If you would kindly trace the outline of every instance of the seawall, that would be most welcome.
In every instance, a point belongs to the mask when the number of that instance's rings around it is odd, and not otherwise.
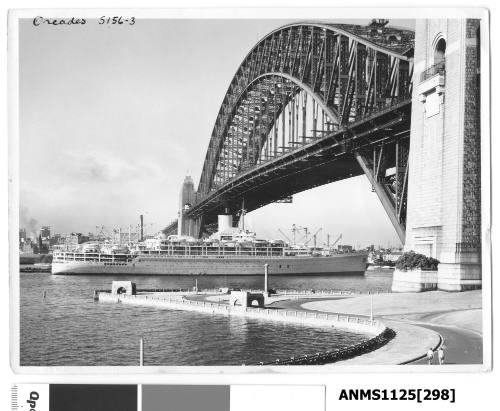
[[[98,290],[95,294],[95,299],[102,302],[117,303],[177,310],[191,311],[209,314],[228,315],[297,324],[301,324],[305,326],[335,328],[376,336],[382,333],[386,328],[385,324],[379,321],[351,315],[326,313],[313,313],[305,311],[285,310],[251,307],[232,307],[226,304],[220,304],[213,302],[187,300],[173,294],[159,296],[153,295],[118,295]]]

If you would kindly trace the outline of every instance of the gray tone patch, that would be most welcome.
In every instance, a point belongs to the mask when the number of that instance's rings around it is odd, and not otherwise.
[[[202,386],[190,385],[146,385],[142,387],[142,411],[230,411],[230,386],[210,386],[206,385]]]

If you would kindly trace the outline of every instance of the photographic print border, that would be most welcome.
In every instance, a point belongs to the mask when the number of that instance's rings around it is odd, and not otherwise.
[[[403,366],[387,366],[371,365],[354,367],[338,365],[333,369],[320,366],[266,367],[214,366],[150,366],[146,367],[130,366],[52,366],[44,367],[20,366],[19,270],[18,238],[19,234],[19,63],[18,55],[19,45],[18,20],[40,14],[67,17],[77,15],[87,18],[97,18],[103,14],[112,13],[117,10],[57,9],[31,10],[14,10],[9,13],[8,48],[9,138],[9,223],[10,333],[11,367],[16,373],[43,374],[99,374],[108,375],[117,373],[126,375],[195,373],[204,374],[267,374],[272,373],[287,374],[294,373],[305,374],[355,372],[429,372],[427,368],[413,365]],[[310,20],[322,16],[320,20],[350,18],[355,9],[358,18],[371,18],[375,17],[394,18],[480,18],[481,22],[481,161],[482,283],[483,309],[483,365],[448,365],[445,370],[433,368],[432,372],[477,372],[491,369],[492,318],[491,259],[491,195],[490,72],[489,15],[486,9],[403,9],[385,9],[375,8],[353,9],[340,8],[288,9],[281,8],[271,9],[178,9],[158,10],[120,10],[121,13],[133,13],[139,19],[215,19],[232,19],[236,18],[255,19],[285,19]]]

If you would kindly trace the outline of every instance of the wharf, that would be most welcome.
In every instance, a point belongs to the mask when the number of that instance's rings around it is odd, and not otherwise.
[[[21,264],[20,267],[19,271],[23,273],[32,272],[37,272],[50,273],[51,271],[51,265],[50,263],[48,264]]]

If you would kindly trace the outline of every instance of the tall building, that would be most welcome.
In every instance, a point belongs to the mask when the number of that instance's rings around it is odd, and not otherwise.
[[[188,235],[197,237],[199,235],[196,231],[196,222],[192,220],[185,217],[185,212],[189,210],[194,204],[196,200],[196,193],[193,180],[191,176],[186,176],[183,183],[180,193],[179,209],[178,228],[178,235]]]
[[[50,228],[49,226],[42,226],[40,230],[40,235],[42,240],[49,240],[51,235]]]
[[[19,239],[20,243],[25,243],[26,241],[27,236],[26,234],[26,230],[25,228],[21,228],[19,231]]]
[[[480,21],[473,19],[416,19],[416,26],[411,137],[409,160],[408,205],[405,248],[437,258],[440,262],[438,269],[438,289],[457,291],[481,287],[481,187],[480,152],[481,145],[480,120]]]
[[[89,237],[84,235],[81,234],[83,233],[72,233],[66,237],[65,242],[65,248],[70,251],[76,250],[80,244],[84,243],[89,241]]]
[[[61,244],[61,240],[62,238],[60,234],[52,234],[50,238],[50,246],[57,245]]]

